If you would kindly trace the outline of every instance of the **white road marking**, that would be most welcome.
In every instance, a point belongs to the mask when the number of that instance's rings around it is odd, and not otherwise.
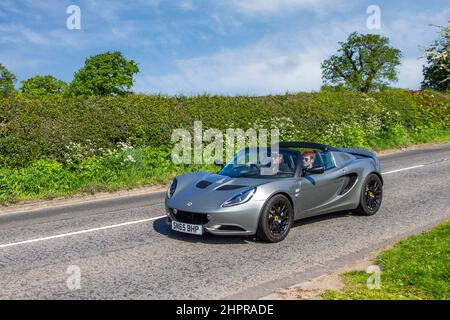
[[[385,175],[394,173],[403,171],[410,170],[423,167],[426,165],[418,165],[416,166],[415,166],[404,168],[399,169],[386,172],[382,173],[382,175]]]
[[[122,223],[118,224],[95,228],[78,231],[51,236],[40,238],[23,241],[11,243],[4,244],[0,245],[0,249],[4,248],[9,247],[38,242],[49,240],[66,237],[82,234],[98,231],[116,228],[131,225],[143,223],[156,220],[166,216],[157,216],[159,217],[154,217],[146,219],[139,220]]]
[[[38,242],[60,238],[82,234],[98,231],[116,228],[131,225],[152,221],[166,217],[164,216],[157,216],[159,217],[154,217],[146,219],[139,220],[133,221],[112,225],[96,228],[89,229],[73,232],[51,236],[12,243],[9,243],[0,245],[0,249],[4,248],[9,247]],[[416,166],[408,167],[390,171],[382,173],[382,175],[386,175],[398,172],[424,167],[426,165],[418,165]]]

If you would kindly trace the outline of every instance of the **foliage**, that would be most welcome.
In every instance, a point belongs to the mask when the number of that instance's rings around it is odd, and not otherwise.
[[[392,248],[381,253],[377,259],[377,264],[382,268],[380,289],[367,289],[366,282],[369,275],[361,271],[355,271],[344,274],[345,288],[340,291],[328,291],[323,296],[328,299],[372,299],[450,299],[450,249],[449,245],[450,239],[450,220],[429,232],[413,236],[400,242]]]
[[[9,71],[6,67],[1,64],[0,65],[0,97],[10,95],[13,91],[14,93],[14,85],[16,81],[16,78],[14,74]]]
[[[69,195],[75,193],[92,193],[100,191],[112,191],[122,188],[131,188],[146,185],[165,184],[176,175],[182,172],[198,170],[216,170],[211,166],[175,166],[171,160],[171,153],[168,147],[153,147],[133,148],[126,144],[122,144],[126,148],[112,150],[102,155],[88,155],[66,163],[61,163],[53,159],[43,158],[33,162],[26,167],[18,168],[0,167],[0,203],[12,203],[19,200],[42,198],[51,198]]]
[[[21,82],[22,85],[19,90],[25,96],[31,97],[36,96],[42,96],[58,94],[62,93],[65,88],[67,87],[67,83],[61,80],[59,80],[50,75],[42,76],[37,75]]]
[[[339,83],[335,85],[322,85],[320,89],[320,91],[325,92],[336,92],[345,91],[349,91],[351,90],[342,83]]]
[[[427,89],[432,89],[441,91],[450,90],[450,26],[446,26],[444,27],[440,27],[440,35],[439,39],[425,49],[425,54],[427,61],[427,65],[423,67],[424,80],[422,83],[422,88]]]
[[[353,32],[344,43],[339,41],[340,47],[337,54],[333,55],[322,63],[323,79],[326,84],[344,84],[349,88],[363,92],[367,92],[383,88],[388,82],[397,81],[397,73],[395,68],[400,65],[401,51],[390,46],[388,38],[373,34],[366,34],[364,35]]]
[[[74,78],[69,89],[69,94],[73,95],[88,96],[103,96],[112,95],[114,96],[127,94],[133,85],[133,75],[139,72],[139,67],[134,61],[125,59],[121,53],[117,52],[108,52],[90,57],[86,59],[84,67],[74,74]]]
[[[76,145],[80,145],[94,151],[82,150],[82,156],[101,155],[118,148],[117,143],[124,142],[135,147],[166,146],[170,143],[173,129],[184,128],[192,132],[194,120],[202,121],[203,129],[216,128],[224,132],[228,128],[239,128],[245,130],[252,128],[280,129],[282,140],[303,140],[323,142],[343,147],[364,147],[377,149],[419,142],[448,132],[450,125],[450,95],[431,91],[414,92],[403,90],[387,90],[381,92],[365,94],[350,91],[338,92],[303,93],[261,97],[230,97],[216,96],[176,97],[131,95],[124,97],[98,97],[86,99],[79,97],[65,97],[58,95],[28,99],[20,97],[8,97],[0,100],[0,166],[23,167],[44,157],[67,164],[68,154],[77,155]]]

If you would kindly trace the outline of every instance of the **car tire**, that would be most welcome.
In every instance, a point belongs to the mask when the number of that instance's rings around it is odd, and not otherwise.
[[[383,192],[383,185],[381,180],[379,176],[375,174],[371,174],[366,177],[361,190],[359,206],[353,211],[356,213],[362,215],[369,216],[374,215],[378,211],[380,207],[382,202]]]
[[[294,219],[293,209],[290,200],[285,196],[280,194],[272,197],[265,204],[260,215],[257,233],[256,234],[258,238],[266,242],[275,243],[283,240],[288,234]]]

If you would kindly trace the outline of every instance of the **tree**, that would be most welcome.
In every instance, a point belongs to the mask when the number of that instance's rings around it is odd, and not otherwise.
[[[126,95],[133,85],[133,75],[139,72],[139,68],[134,61],[125,59],[120,52],[107,52],[99,55],[92,56],[86,59],[84,67],[75,73],[73,81],[70,86],[69,91],[70,94],[87,96]]]
[[[44,76],[35,76],[21,82],[22,85],[19,90],[26,96],[42,96],[58,94],[62,93],[65,88],[67,87],[67,83],[61,80],[57,79],[51,75],[46,75]]]
[[[425,56],[427,60],[427,65],[424,66],[423,71],[424,79],[422,83],[422,89],[432,89],[441,91],[450,90],[450,26],[446,26],[444,27],[440,27],[440,36],[433,44],[425,48]]]
[[[0,96],[6,96],[11,94],[15,89],[14,90],[14,85],[16,81],[16,76],[12,73],[4,66],[0,63]]]
[[[383,88],[390,82],[397,81],[397,76],[396,67],[400,65],[401,51],[390,46],[388,38],[373,34],[366,34],[364,35],[353,32],[345,42],[339,42],[340,48],[337,54],[333,55],[322,63],[322,77],[325,84],[342,84],[351,89],[366,92]]]

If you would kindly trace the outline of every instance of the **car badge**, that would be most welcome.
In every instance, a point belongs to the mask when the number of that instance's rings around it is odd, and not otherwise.
[[[192,202],[188,202],[186,205],[189,207],[192,206],[193,203]]]

